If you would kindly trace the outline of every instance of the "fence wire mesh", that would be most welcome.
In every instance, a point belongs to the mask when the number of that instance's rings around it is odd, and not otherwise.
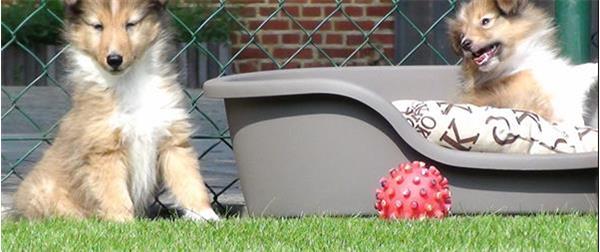
[[[426,22],[426,25],[419,25],[413,20],[414,16],[406,6],[407,1],[397,0],[386,1],[374,0],[374,3],[385,3],[385,9],[369,26],[356,20],[349,10],[358,2],[364,3],[369,1],[331,0],[329,8],[324,9],[320,18],[312,26],[299,19],[290,4],[298,1],[263,1],[272,7],[262,20],[250,26],[239,9],[245,5],[244,1],[227,1],[223,0],[211,2],[206,13],[199,22],[191,24],[185,21],[172,10],[168,11],[172,18],[172,25],[179,27],[186,37],[172,59],[175,64],[189,51],[196,50],[212,64],[216,65],[218,69],[216,76],[221,76],[233,72],[235,62],[241,60],[244,52],[251,49],[256,50],[266,59],[274,69],[288,68],[309,47],[328,66],[338,67],[347,66],[366,48],[370,48],[382,65],[400,65],[409,63],[410,59],[421,50],[427,50],[444,64],[458,64],[458,58],[449,56],[440,50],[439,44],[431,39],[433,34],[443,32],[443,20],[454,12],[457,4],[455,0],[438,1],[438,14]],[[5,53],[11,48],[16,48],[32,60],[39,68],[39,72],[25,77],[11,76],[22,81],[18,87],[2,86],[2,127],[8,126],[9,130],[2,131],[2,185],[18,184],[28,170],[39,158],[41,151],[51,145],[59,121],[56,119],[66,112],[69,106],[70,91],[56,76],[49,73],[52,68],[60,67],[60,59],[68,45],[63,45],[41,57],[38,50],[34,50],[26,37],[20,36],[34,19],[62,23],[61,14],[51,8],[52,0],[30,1],[35,7],[20,20],[12,25],[6,22],[3,15],[1,27],[3,34],[1,53]],[[197,157],[204,163],[211,154],[227,152],[231,155],[232,144],[222,109],[217,112],[219,118],[215,118],[215,112],[207,111],[203,104],[218,102],[205,98],[203,90],[186,90],[189,112],[203,130],[193,136],[196,141],[204,141]],[[294,31],[302,36],[295,49],[290,51],[287,57],[275,56],[272,51],[263,44],[261,32],[272,23],[281,20],[287,20]],[[322,46],[322,31],[334,18],[349,23],[344,29],[359,35],[359,40],[344,57],[336,56]],[[373,39],[378,30],[391,20],[411,29],[402,32],[411,34],[417,39],[404,46],[410,49],[393,57]],[[237,44],[230,54],[226,58],[210,49],[202,38],[202,34],[211,28],[211,23],[227,20],[231,33],[239,37]],[[209,174],[206,181],[214,203],[220,207],[224,207],[223,195],[233,188],[239,187],[234,171],[228,181],[218,183],[211,180]],[[43,80],[63,101],[38,99],[49,103],[39,103],[37,99],[46,95],[45,91],[35,91]],[[36,110],[36,106],[47,108],[57,106],[61,108],[54,112],[58,117],[49,119],[47,115]],[[596,46],[598,37],[597,31],[593,39]],[[10,129],[10,124],[17,122],[15,129]],[[225,44],[232,45],[232,40],[226,39]],[[20,72],[16,75],[25,75],[29,73]],[[12,64],[9,60],[2,63]],[[227,164],[233,168],[235,164]]]

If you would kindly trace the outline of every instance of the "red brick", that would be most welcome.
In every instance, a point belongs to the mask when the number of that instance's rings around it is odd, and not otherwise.
[[[242,51],[238,57],[241,59],[259,58],[263,58],[267,56],[259,49],[254,47],[247,47]],[[238,52],[236,50],[236,52],[234,54]]]
[[[284,8],[291,16],[295,17],[299,17],[300,15],[300,8],[297,6],[284,6]],[[282,12],[281,10],[280,15],[285,15],[285,14],[282,9]]]
[[[262,29],[267,30],[286,30],[290,28],[290,24],[288,20],[286,20],[270,19],[262,28]],[[248,26],[250,30],[254,30],[258,28],[263,21],[250,21]]]
[[[231,40],[234,45],[238,45],[243,44],[249,41],[250,40],[250,36],[244,33],[238,32],[232,32],[231,37],[232,35]]]
[[[364,16],[364,7],[345,7],[344,10],[347,14],[353,17],[359,17]]]
[[[356,23],[359,25],[364,31],[365,29],[365,32],[372,29],[375,23],[376,22],[370,21],[360,21]]]
[[[252,72],[258,71],[258,64],[255,62],[236,62],[237,73],[241,73]]]
[[[341,11],[336,9],[338,8],[334,6],[329,6],[331,7],[325,7],[324,10],[324,15],[329,15],[334,12],[336,12],[334,16],[332,17],[340,16],[342,15]]]
[[[240,8],[240,10],[238,12],[241,17],[255,17],[257,15],[256,8],[254,7],[242,7],[244,8]]]
[[[266,63],[261,63],[261,71],[269,70],[273,70],[278,69],[276,65],[274,63],[270,62]]]
[[[330,48],[328,49],[324,49],[322,50],[330,56],[328,57],[339,58],[345,58],[349,56],[353,51],[355,49],[342,48],[344,49]]]
[[[322,22],[321,20],[317,21],[301,20],[299,22],[302,27],[307,30],[313,30]],[[326,31],[331,30],[331,22],[326,22],[318,29],[321,31]]]
[[[260,6],[259,11],[260,16],[267,17],[269,16],[276,11],[276,8],[272,7],[261,7]]]
[[[275,34],[262,34],[260,38],[260,42],[264,44],[278,44],[279,42],[279,35]]]
[[[292,60],[292,61],[287,64],[288,65],[283,66],[284,69],[287,69],[300,68],[300,63],[296,61]]]
[[[359,58],[369,57],[372,56],[379,55],[374,49],[368,46],[364,46],[361,50],[360,49],[356,56]]]
[[[235,45],[240,44],[240,40],[241,34],[237,32],[232,32],[230,35],[230,40],[233,45]]]
[[[364,36],[360,35],[349,35],[347,36],[346,37],[346,44],[349,45],[358,45],[362,44],[365,39]]]
[[[392,47],[388,47],[390,48],[384,48],[384,52],[387,57],[391,59],[393,59],[394,53],[394,48]]]
[[[283,59],[287,59],[291,57],[294,53],[295,54],[298,49],[280,48],[276,48],[273,52],[273,56],[277,58]],[[313,54],[311,48],[303,48],[295,57],[295,58],[300,59],[311,59],[313,58]]]
[[[369,16],[384,16],[392,9],[388,6],[368,6],[366,10],[366,15]]]
[[[357,28],[349,21],[335,21],[335,22],[334,26],[335,30],[340,31],[357,30]]]
[[[327,39],[325,40],[327,44],[342,44],[343,42],[343,36],[340,34],[327,34],[325,38]]]
[[[386,20],[382,22],[378,27],[380,29],[387,29],[392,30],[394,29],[394,25],[395,25],[393,20]]]
[[[305,17],[321,17],[322,15],[322,11],[321,7],[303,7],[302,10],[302,16]]]
[[[317,44],[321,44],[323,39],[322,40],[322,35],[320,34],[315,34],[310,37],[312,37],[312,41]],[[304,42],[308,39],[307,37],[307,39],[302,42]]]
[[[372,34],[370,37],[372,41],[376,41],[385,44],[393,44],[394,42],[394,35],[392,34]]]
[[[318,62],[308,62],[304,64],[304,67],[309,67],[307,68],[316,67],[325,67],[330,66],[330,64]]]
[[[231,0],[228,2],[236,4],[244,4],[261,3],[265,3],[265,0]]]
[[[365,46],[359,51],[358,56],[359,58],[370,57],[382,57],[379,52],[376,51],[376,50],[369,46]],[[393,50],[391,50],[391,48],[379,48],[377,49],[389,58],[393,58]]]
[[[287,44],[296,44],[300,43],[301,39],[301,34],[299,33],[296,33],[292,34],[286,34],[282,35],[282,43]]]
[[[336,3],[335,0],[310,0],[312,4],[313,3],[319,3],[324,4],[322,3],[330,4],[334,4]],[[346,0],[345,2],[351,2],[347,0]]]
[[[250,42],[250,36],[244,33],[245,34],[240,34],[240,41],[239,39],[240,43],[238,44],[243,44],[248,42],[249,40]]]

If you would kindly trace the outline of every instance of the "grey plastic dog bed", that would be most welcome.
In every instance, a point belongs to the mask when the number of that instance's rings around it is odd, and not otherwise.
[[[598,212],[598,153],[539,155],[463,152],[444,148],[428,142],[410,126],[391,102],[400,99],[431,100],[448,100],[456,95],[459,68],[452,66],[407,66],[394,67],[319,68],[275,71],[236,75],[210,80],[204,86],[207,96],[224,99],[242,188],[249,215],[294,216],[313,214],[354,215],[374,214],[375,193],[379,178],[387,174],[389,169],[405,161],[421,160],[434,165],[449,179],[452,196],[452,213],[521,213],[544,212]]]

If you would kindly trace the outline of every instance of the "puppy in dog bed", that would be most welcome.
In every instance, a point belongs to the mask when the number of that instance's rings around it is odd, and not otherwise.
[[[533,112],[551,122],[579,126],[584,126],[584,116],[589,117],[589,113],[595,113],[598,108],[586,109],[586,102],[593,92],[597,101],[597,93],[589,90],[597,90],[598,80],[598,63],[575,65],[560,56],[556,41],[556,29],[551,18],[543,11],[526,0],[473,0],[461,6],[455,18],[448,20],[450,41],[455,52],[463,58],[462,73],[464,85],[461,102],[475,105],[517,109]]]

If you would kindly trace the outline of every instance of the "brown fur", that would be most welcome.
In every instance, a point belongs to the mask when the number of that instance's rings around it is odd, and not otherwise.
[[[118,111],[118,98],[113,88],[91,83],[88,77],[75,71],[69,77],[74,87],[72,108],[62,120],[53,144],[45,153],[19,187],[15,195],[15,207],[19,215],[30,219],[57,216],[79,218],[98,217],[102,219],[117,221],[130,221],[137,215],[128,188],[130,182],[128,157],[133,154],[127,147],[127,141],[120,130],[110,126],[111,116]],[[164,1],[133,0],[129,1],[114,1],[70,0],[65,3],[71,8],[67,26],[66,37],[73,46],[93,58],[109,72],[104,60],[109,48],[123,54],[126,62],[125,69],[135,62],[149,46],[161,39],[165,39],[160,14],[154,4],[164,4]],[[158,145],[158,176],[171,190],[181,207],[200,213],[210,208],[209,198],[200,174],[198,160],[189,140],[191,133],[190,124],[185,120],[179,120],[169,125],[167,136],[162,138]],[[165,64],[164,71],[169,76],[162,85],[162,91],[172,93],[180,100],[184,98],[181,89],[168,72],[172,72],[171,66]],[[129,32],[123,27],[132,13],[140,10],[149,11],[146,17],[135,26],[136,32]],[[102,34],[92,34],[98,32],[83,21],[87,18],[92,19],[97,17],[102,23],[104,27]],[[110,2],[120,3],[117,13],[112,13]]]
[[[131,63],[135,61],[137,56],[142,55],[147,49],[149,45],[153,44],[161,31],[160,18],[158,11],[160,4],[155,0],[137,0],[117,1],[113,0],[93,1],[80,0],[71,5],[69,9],[70,13],[66,36],[68,41],[77,45],[79,49],[89,54],[94,56],[99,63],[108,70],[110,69],[105,60],[108,54],[112,52],[117,53],[123,56],[123,63],[122,68],[126,69]],[[101,24],[103,30],[90,29],[90,25]],[[78,14],[86,10],[98,10],[89,15],[84,15]],[[134,26],[127,28],[127,24],[133,22]],[[143,33],[137,32],[131,32],[133,29],[143,31]],[[119,10],[113,13],[113,8]],[[95,36],[100,32],[101,36]]]
[[[67,115],[63,118],[54,142],[52,146],[44,155],[40,161],[28,175],[15,194],[15,208],[24,216],[28,218],[35,218],[55,216],[86,217],[93,214],[103,218],[115,220],[125,220],[133,218],[133,208],[127,194],[126,181],[126,164],[123,163],[125,152],[119,138],[119,132],[106,130],[109,128],[107,119],[116,107],[111,94],[99,88],[92,88],[84,91],[76,90],[73,96],[73,107]]]
[[[536,112],[539,115],[549,120],[553,120],[552,114],[552,107],[549,102],[551,98],[538,88],[539,87],[529,71],[523,71],[516,74],[502,78],[493,80],[493,83],[489,83],[469,89],[463,96],[463,102],[469,103],[474,105],[483,106],[489,106],[503,108],[511,108]]]
[[[510,76],[495,77],[489,78],[484,76],[493,74],[480,72],[477,65],[473,61],[472,55],[468,53],[463,54],[460,43],[463,37],[473,41],[474,50],[485,47],[489,44],[499,42],[502,46],[501,51],[497,56],[500,61],[507,59],[514,53],[516,46],[530,35],[534,30],[548,29],[547,35],[540,39],[554,47],[554,31],[549,17],[541,10],[524,0],[472,0],[463,7],[461,16],[448,20],[449,36],[452,47],[457,54],[464,57],[462,66],[464,83],[464,89],[461,96],[461,102],[505,108],[516,108],[534,112],[549,120],[554,120],[552,108],[550,104],[552,97],[545,93],[541,87],[529,72],[517,72]],[[482,18],[491,16],[493,20],[491,27],[484,27],[481,23]]]

